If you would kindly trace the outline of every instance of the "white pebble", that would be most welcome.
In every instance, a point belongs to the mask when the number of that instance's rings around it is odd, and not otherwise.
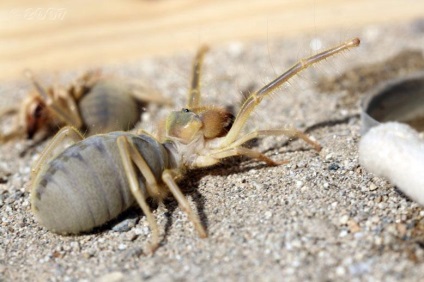
[[[346,237],[348,235],[348,231],[347,230],[343,230],[339,233],[339,237]]]
[[[118,249],[121,250],[125,250],[127,247],[127,245],[123,244],[119,244]]]
[[[265,219],[270,219],[272,216],[273,215],[271,211],[266,211],[264,215]]]
[[[349,216],[348,215],[345,215],[341,216],[339,220],[340,224],[344,225],[347,224],[348,220],[349,220]]]
[[[336,275],[340,276],[344,276],[346,275],[346,271],[344,267],[340,266],[339,265],[336,269]]]

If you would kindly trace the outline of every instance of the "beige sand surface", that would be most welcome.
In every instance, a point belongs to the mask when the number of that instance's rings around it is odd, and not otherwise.
[[[204,101],[237,108],[241,99],[240,92],[252,86],[259,88],[300,58],[313,53],[309,46],[312,39],[328,48],[353,35],[362,38],[361,47],[310,69],[261,104],[246,129],[276,128],[289,124],[307,130],[324,148],[319,154],[301,141],[287,142],[286,137],[269,137],[253,143],[253,147],[278,160],[291,160],[287,166],[270,167],[247,159],[231,159],[218,166],[188,173],[188,178],[180,183],[191,204],[196,207],[209,233],[208,239],[200,239],[185,215],[173,199],[166,201],[165,208],[154,209],[161,231],[162,245],[152,257],[144,254],[151,236],[146,219],[136,208],[112,223],[89,234],[78,236],[61,236],[51,233],[36,223],[30,209],[28,186],[31,165],[45,146],[45,142],[24,151],[32,142],[20,140],[0,145],[0,281],[199,281],[325,281],[333,280],[344,281],[417,281],[424,276],[424,209],[404,196],[387,182],[364,171],[358,163],[357,147],[360,127],[358,103],[361,91],[352,91],[357,85],[365,82],[363,77],[352,75],[338,81],[343,85],[332,90],[321,85],[355,67],[366,69],[368,64],[380,63],[376,76],[385,69],[385,61],[405,49],[424,50],[424,30],[422,22],[414,22],[406,25],[373,26],[360,30],[327,32],[323,34],[276,39],[249,44],[235,43],[211,49],[206,58],[203,85]],[[181,108],[184,104],[193,54],[185,53],[173,57],[139,61],[129,65],[104,68],[106,72],[124,76],[141,77],[150,82]],[[0,94],[5,103],[18,102],[30,87],[26,80],[0,85]],[[143,116],[144,126],[149,128],[170,110],[151,105]],[[75,73],[59,75],[59,80],[66,82],[75,77]],[[42,77],[45,82],[52,81],[53,77]],[[408,70],[398,72],[403,76]]]

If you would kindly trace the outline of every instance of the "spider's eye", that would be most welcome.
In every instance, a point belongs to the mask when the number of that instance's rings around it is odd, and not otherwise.
[[[183,107],[182,112],[187,113],[191,112],[190,111],[189,109],[185,108],[184,109]]]

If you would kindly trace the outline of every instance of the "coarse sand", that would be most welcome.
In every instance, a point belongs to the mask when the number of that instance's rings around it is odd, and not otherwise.
[[[243,93],[260,88],[301,58],[316,53],[310,47],[318,42],[323,47],[330,47],[354,36],[361,37],[361,46],[309,69],[262,102],[247,125],[246,130],[277,128],[292,125],[306,131],[324,147],[319,154],[300,140],[289,141],[283,136],[263,138],[249,145],[276,160],[290,160],[289,164],[273,167],[243,158],[234,158],[210,168],[188,172],[187,176],[179,185],[207,228],[209,238],[201,239],[173,198],[167,199],[163,206],[152,206],[160,228],[161,246],[152,256],[147,253],[151,235],[146,218],[138,208],[134,208],[109,224],[88,234],[76,236],[62,236],[49,232],[36,222],[30,210],[29,191],[30,168],[48,142],[33,143],[26,140],[18,140],[0,145],[0,281],[288,281],[418,281],[424,279],[424,210],[383,179],[374,176],[361,168],[358,162],[357,144],[360,138],[359,99],[372,87],[388,77],[387,70],[393,67],[392,76],[402,76],[417,69],[416,64],[406,64],[407,60],[393,60],[398,54],[419,56],[411,62],[420,61],[424,47],[424,25],[422,20],[400,25],[369,26],[360,30],[332,30],[324,33],[287,38],[270,38],[267,42],[235,43],[212,47],[205,60],[202,84],[203,102],[239,109]],[[118,76],[144,79],[174,101],[177,109],[184,106],[194,51],[167,58],[153,58],[126,65],[105,67],[104,72]],[[23,80],[0,84],[2,106],[19,102],[31,87],[27,81]],[[141,127],[154,130],[156,122],[166,116],[170,108],[149,105],[142,117]],[[67,83],[76,77],[76,73],[39,75],[44,84],[55,82]],[[11,118],[1,121],[2,130],[8,130]]]

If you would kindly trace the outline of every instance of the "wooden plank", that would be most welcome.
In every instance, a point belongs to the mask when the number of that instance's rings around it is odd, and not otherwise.
[[[107,1],[93,0],[88,6],[86,1],[58,1],[42,0],[35,3],[29,0],[13,1],[6,0],[0,4],[0,80],[20,78],[24,68],[30,68],[39,72],[65,70],[123,62],[151,56],[170,54],[184,50],[197,48],[202,42],[212,45],[238,40],[251,40],[282,37],[302,33],[312,33],[333,28],[345,29],[348,37],[349,30],[369,24],[410,20],[422,16],[424,9],[424,1],[416,0],[405,1],[397,0],[344,0],[295,0],[291,1],[263,0],[206,0],[152,1],[111,0]]]

